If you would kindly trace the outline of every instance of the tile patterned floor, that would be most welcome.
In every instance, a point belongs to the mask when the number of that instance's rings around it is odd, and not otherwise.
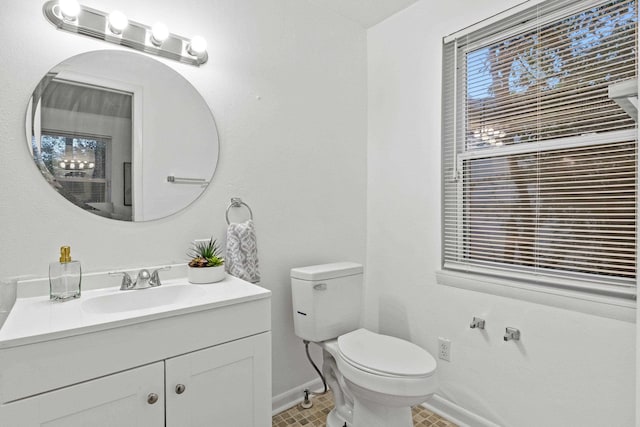
[[[328,394],[312,397],[313,405],[311,409],[303,409],[298,405],[276,415],[272,418],[272,427],[325,427],[325,420],[328,413],[333,407],[333,399],[330,391]],[[415,427],[457,427],[457,425],[450,422],[420,406],[413,407],[413,418]]]

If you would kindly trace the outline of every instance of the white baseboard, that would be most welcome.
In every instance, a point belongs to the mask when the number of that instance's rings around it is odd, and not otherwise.
[[[272,398],[272,415],[275,415],[294,406],[303,401],[304,395],[303,396],[304,389],[308,389],[313,392],[319,392],[323,390],[323,386],[322,381],[318,378],[298,386],[278,395],[277,395]]]
[[[422,406],[435,413],[442,416],[461,427],[500,427],[499,425],[487,420],[482,417],[467,410],[441,396],[435,393],[427,402],[423,403]]]

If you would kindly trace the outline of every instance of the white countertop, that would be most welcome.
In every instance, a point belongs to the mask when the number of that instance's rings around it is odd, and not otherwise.
[[[216,283],[197,285],[189,283],[186,278],[163,281],[160,287],[141,290],[120,291],[118,287],[100,289],[83,292],[80,298],[64,302],[51,302],[48,296],[41,296],[17,299],[8,317],[0,330],[0,349],[8,348],[77,335],[174,316],[226,306],[259,299],[270,298],[271,291],[228,275],[225,280]],[[135,293],[132,297],[140,299],[148,295],[150,299],[154,291],[166,292],[167,287],[190,287],[187,296],[177,301],[140,309],[135,308],[114,312],[98,312],[90,307],[89,301],[99,297]]]

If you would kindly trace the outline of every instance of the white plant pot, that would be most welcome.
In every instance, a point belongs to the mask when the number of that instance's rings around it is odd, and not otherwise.
[[[201,284],[214,283],[223,280],[226,276],[225,270],[224,266],[220,266],[216,267],[188,267],[188,282],[196,284]]]

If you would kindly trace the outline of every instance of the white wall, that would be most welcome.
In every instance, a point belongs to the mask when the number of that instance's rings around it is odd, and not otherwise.
[[[223,237],[226,226],[224,216],[231,196],[240,196],[253,208],[264,287],[272,290],[273,364],[273,391],[275,395],[316,377],[305,358],[302,344],[293,334],[289,277],[290,267],[342,260],[364,261],[365,247],[366,144],[366,34],[360,27],[303,0],[186,0],[179,2],[167,0],[83,0],[84,5],[103,10],[121,9],[133,20],[150,24],[162,19],[174,33],[189,36],[197,32],[209,41],[209,62],[200,68],[160,59],[183,75],[199,90],[213,111],[222,144],[217,170],[212,183],[196,204],[170,218],[144,223],[124,223],[95,216],[74,207],[48,187],[30,158],[26,147],[24,122],[27,103],[36,84],[48,70],[66,58],[90,50],[119,48],[104,42],[56,30],[42,15],[42,0],[10,1],[2,13],[0,56],[0,135],[3,150],[0,160],[0,218],[2,241],[0,248],[0,277],[31,274],[46,276],[49,262],[57,259],[59,245],[70,244],[74,258],[82,261],[85,272],[184,261],[188,243],[195,238]],[[233,219],[246,219],[246,212],[234,209]],[[226,325],[202,325],[218,329]]]
[[[440,394],[466,409],[503,426],[633,426],[635,410],[635,324],[561,308],[439,285],[433,273],[440,268],[441,250],[440,219],[440,125],[442,37],[517,4],[521,0],[461,0],[442,2],[422,0],[413,6],[368,30],[368,71],[369,115],[367,227],[367,306],[366,324],[383,332],[410,339],[435,354],[439,335],[452,340],[452,363],[439,361]],[[523,332],[520,344],[502,341],[505,326],[516,326]],[[484,317],[488,324],[485,332],[469,329],[472,316]]]

